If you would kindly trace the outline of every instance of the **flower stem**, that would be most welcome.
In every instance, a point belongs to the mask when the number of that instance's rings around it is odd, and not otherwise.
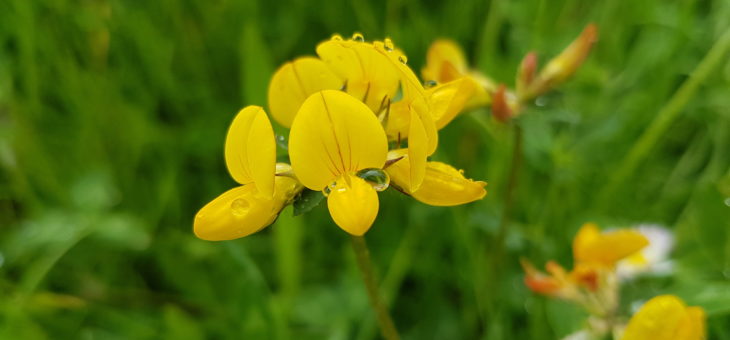
[[[501,261],[501,257],[504,250],[504,245],[507,231],[513,206],[515,193],[518,183],[518,174],[522,166],[522,159],[523,139],[521,127],[514,121],[514,126],[511,164],[509,170],[509,175],[507,183],[507,188],[504,195],[502,215],[498,228],[495,243],[495,261],[498,266]]]
[[[378,292],[378,288],[375,277],[372,263],[367,245],[364,237],[351,235],[351,243],[356,256],[357,263],[363,279],[367,292],[371,306],[376,316],[383,337],[387,340],[396,340],[400,339],[398,332],[386,307]]]

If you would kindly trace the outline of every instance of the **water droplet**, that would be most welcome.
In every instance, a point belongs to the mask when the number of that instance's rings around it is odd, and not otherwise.
[[[429,80],[425,82],[424,83],[424,87],[428,89],[434,87],[438,85],[437,81],[433,80]]]
[[[390,179],[388,174],[384,170],[376,168],[367,168],[357,172],[357,176],[368,182],[376,191],[382,191],[386,190],[389,186]]]
[[[343,40],[342,36],[338,34],[334,34],[331,38],[332,41],[341,41]]]
[[[232,214],[239,217],[242,217],[246,215],[250,209],[250,205],[248,201],[244,199],[240,198],[239,198],[232,201],[230,206]]]
[[[724,200],[724,204],[729,207],[730,207],[730,197],[729,197]]]
[[[352,40],[353,40],[357,42],[363,42],[365,41],[364,37],[361,33],[357,32],[352,35]]]
[[[283,149],[286,150],[288,149],[288,145],[287,138],[283,135],[276,135],[275,139],[278,146]]]
[[[384,41],[384,47],[386,51],[391,52],[394,50],[394,44],[390,38],[385,38]]]
[[[541,107],[543,107],[547,105],[547,99],[544,97],[538,97],[535,101],[535,105]]]
[[[408,59],[407,58],[405,55],[402,55],[398,57],[398,59],[401,63],[406,64]]]
[[[336,182],[332,182],[324,188],[323,188],[322,192],[325,197],[327,197],[331,194],[332,190],[333,190],[337,187]]]

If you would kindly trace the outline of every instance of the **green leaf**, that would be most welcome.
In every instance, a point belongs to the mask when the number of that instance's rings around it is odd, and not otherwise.
[[[294,216],[298,216],[308,212],[320,204],[324,196],[320,191],[316,191],[305,189],[293,200],[293,209]]]

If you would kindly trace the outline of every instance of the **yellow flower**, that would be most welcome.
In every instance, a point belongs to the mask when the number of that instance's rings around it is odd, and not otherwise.
[[[426,65],[422,70],[422,75],[425,80],[433,80],[439,83],[447,83],[459,79],[464,78],[471,82],[475,85],[475,92],[466,107],[471,108],[488,105],[491,101],[491,93],[496,92],[496,84],[490,79],[484,75],[476,71],[470,69],[463,52],[457,43],[451,40],[441,39],[433,42],[428,50],[426,58]]]
[[[372,225],[378,210],[378,198],[374,188],[356,175],[358,171],[371,168],[380,169],[384,166],[388,149],[386,136],[377,118],[367,106],[357,99],[341,91],[325,90],[314,94],[304,101],[295,117],[290,131],[289,150],[292,168],[303,185],[312,190],[329,193],[328,208],[336,224],[349,233],[355,235],[363,235]]]
[[[624,229],[601,232],[595,223],[586,223],[581,228],[573,240],[574,267],[569,273],[557,263],[549,262],[547,268],[549,275],[539,272],[528,261],[523,261],[523,267],[526,273],[525,281],[528,287],[538,293],[572,299],[581,299],[581,290],[585,290],[590,293],[603,289],[613,289],[615,278],[615,266],[618,261],[630,256],[645,247],[648,243],[647,239],[640,233],[634,230]],[[606,301],[607,305],[612,305],[615,301]]]
[[[583,31],[562,53],[548,62],[541,72],[537,73],[537,55],[533,52],[528,53],[522,61],[517,72],[516,83],[516,91],[509,89],[503,84],[498,84],[479,72],[471,69],[459,45],[451,40],[436,40],[429,48],[426,58],[427,62],[422,71],[423,77],[428,80],[434,80],[440,83],[446,83],[462,78],[467,79],[476,85],[474,94],[465,107],[470,108],[491,105],[493,115],[498,121],[505,122],[521,114],[522,106],[528,101],[558,86],[573,75],[588,55],[597,38],[597,27],[591,23]]]
[[[274,134],[270,122],[262,108],[255,106],[248,106],[239,112],[230,126],[225,142],[225,156],[227,168],[233,179],[241,185],[224,193],[203,207],[196,215],[194,222],[194,233],[201,239],[214,241],[235,239],[249,235],[271,224],[276,218],[281,210],[303,187],[294,179],[286,176],[279,176],[275,174],[284,174],[291,169],[288,164],[276,162]]]
[[[411,192],[406,184],[411,182],[407,179],[410,175],[409,163],[398,159],[408,157],[407,151],[403,149],[389,151],[388,159],[396,161],[386,168],[392,182],[407,194],[424,203],[436,206],[452,206],[464,204],[482,199],[487,193],[484,188],[487,183],[482,181],[475,181],[465,178],[462,171],[457,170],[449,165],[441,162],[428,162],[423,182],[417,190]]]
[[[661,295],[653,298],[644,304],[628,323],[621,340],[698,340],[705,339],[705,311],[700,307],[689,307],[678,297],[671,295]]]
[[[366,42],[361,34],[355,33],[352,39],[344,39],[338,35],[318,45],[316,50],[319,58],[305,57],[286,64],[277,71],[269,87],[269,100],[273,116],[283,125],[289,126],[305,98],[318,91],[329,89],[341,89],[367,105],[373,115],[384,121],[390,119],[391,103],[398,113],[393,115],[406,115],[402,120],[404,132],[397,136],[391,136],[391,140],[399,142],[408,138],[411,167],[412,172],[410,188],[416,190],[422,181],[425,170],[426,158],[436,150],[438,137],[429,95],[433,98],[439,108],[438,114],[441,124],[445,125],[457,112],[460,108],[446,101],[449,97],[458,100],[455,89],[444,89],[433,95],[427,94],[421,83],[406,63],[407,57],[394,46],[391,40]],[[460,86],[461,91],[470,91],[466,86]]]
[[[574,258],[577,263],[596,265],[613,268],[619,260],[630,256],[648,245],[648,240],[640,232],[629,229],[620,229],[601,232],[596,224],[592,223],[586,223],[582,227],[574,239],[573,244],[573,252]]]

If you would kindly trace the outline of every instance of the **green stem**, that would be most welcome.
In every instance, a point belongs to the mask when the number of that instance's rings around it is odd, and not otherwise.
[[[611,178],[599,197],[598,204],[603,205],[610,197],[614,196],[616,189],[623,184],[629,175],[631,175],[674,121],[678,118],[682,110],[693,96],[700,86],[724,60],[724,56],[730,51],[730,28],[728,28],[705,56],[695,69],[656,116],[650,125],[639,138],[622,162],[620,167]]]
[[[378,286],[375,277],[372,263],[367,245],[364,237],[351,235],[352,246],[356,256],[358,267],[362,275],[363,281],[365,285],[371,306],[375,314],[383,336],[387,340],[396,340],[400,339],[399,335],[385,304],[378,293]]]
[[[485,299],[488,303],[486,306],[486,314],[490,316],[487,322],[492,322],[499,310],[498,302],[501,300],[493,293],[498,291],[499,287],[495,286],[500,282],[496,278],[501,277],[501,273],[503,266],[503,259],[505,251],[505,244],[506,236],[515,197],[515,193],[518,183],[518,175],[522,166],[523,135],[521,127],[517,123],[513,121],[513,139],[511,161],[507,183],[507,187],[505,192],[501,220],[492,247],[484,247],[484,257],[491,260],[490,273],[489,277],[482,281],[486,289],[479,294],[481,299]]]
[[[513,144],[511,165],[510,166],[506,192],[504,198],[502,216],[498,229],[495,244],[497,252],[495,252],[496,260],[500,260],[504,246],[507,229],[510,220],[510,216],[512,212],[516,188],[518,184],[518,175],[522,165],[523,136],[521,127],[514,122]]]

